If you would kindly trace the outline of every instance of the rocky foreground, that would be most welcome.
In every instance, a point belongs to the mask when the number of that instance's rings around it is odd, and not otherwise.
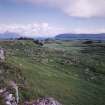
[[[61,104],[56,100],[53,98],[49,97],[45,97],[35,100],[34,100],[30,102],[26,100],[26,101],[20,104],[19,99],[19,94],[18,87],[15,82],[11,81],[9,82],[9,86],[10,84],[9,88],[6,88],[0,89],[0,96],[2,97],[2,101],[3,105],[63,105]],[[15,94],[12,93],[12,91],[14,91],[15,89]]]
[[[30,102],[26,100],[26,101],[20,104],[19,95],[18,84],[17,86],[16,82],[12,81],[8,81],[8,86],[3,88],[0,87],[1,88],[0,91],[0,95],[2,103],[0,101],[0,104],[7,105],[61,105],[58,101],[53,98],[47,97],[42,98],[35,100],[34,100]],[[0,61],[3,65],[4,63],[2,62],[5,62],[5,53],[3,49],[4,48],[0,48]],[[15,93],[12,92],[16,91],[15,92]]]

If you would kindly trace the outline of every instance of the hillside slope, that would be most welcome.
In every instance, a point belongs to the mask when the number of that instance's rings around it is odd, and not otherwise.
[[[105,97],[105,65],[104,67],[105,61],[105,49],[104,47],[105,43],[95,43],[91,45],[87,45],[83,44],[80,42],[63,42],[48,44],[43,45],[45,46],[41,46],[37,45],[31,41],[26,41],[22,40],[24,41],[4,41],[0,42],[0,46],[4,48],[6,52],[6,61],[5,63],[11,68],[9,69],[2,67],[9,72],[7,73],[9,74],[3,73],[4,74],[3,78],[4,78],[8,75],[7,81],[9,79],[15,80],[19,83],[23,84],[25,81],[26,85],[24,89],[20,89],[20,91],[21,100],[30,100],[45,96],[48,97],[53,97],[63,104],[64,105],[104,105],[105,103],[104,99]],[[18,76],[17,75],[21,74],[22,75]],[[0,78],[1,80],[1,75]]]

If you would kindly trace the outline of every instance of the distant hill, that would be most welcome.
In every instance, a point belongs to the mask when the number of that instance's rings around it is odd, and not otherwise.
[[[60,34],[56,36],[55,35],[55,39],[60,40],[105,40],[105,33],[97,34],[74,34],[69,33],[65,34]]]
[[[17,40],[33,40],[34,38],[35,40],[44,40],[49,37],[30,37],[31,35],[27,35],[27,36],[16,33],[13,33],[13,32],[4,32],[4,33],[0,33],[0,40],[18,39]],[[44,36],[44,35],[43,35]],[[28,37],[27,37],[28,36]]]
[[[55,39],[58,40],[105,40],[105,33],[95,34],[77,34],[67,33],[63,33],[65,34],[60,34],[55,36]],[[24,37],[20,35],[17,33],[10,32],[6,32],[4,33],[0,33],[0,40],[16,39],[22,38],[31,39],[35,39],[42,40],[47,39],[43,37],[31,38]]]
[[[19,34],[10,32],[6,32],[4,33],[0,33],[0,40],[7,39],[12,39],[19,38],[21,36]]]

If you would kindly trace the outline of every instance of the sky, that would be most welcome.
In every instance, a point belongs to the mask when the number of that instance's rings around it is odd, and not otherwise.
[[[67,33],[105,33],[105,0],[0,0],[0,33],[10,32],[15,33],[17,33],[24,36],[31,37],[38,37],[36,36],[45,37],[52,37],[58,34]]]

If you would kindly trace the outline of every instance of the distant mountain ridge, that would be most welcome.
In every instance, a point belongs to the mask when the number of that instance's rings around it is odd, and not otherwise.
[[[60,34],[56,36],[55,35],[55,39],[60,40],[105,40],[105,33],[95,34],[74,34],[70,33],[66,33],[64,34]]]
[[[19,38],[21,36],[19,34],[10,32],[6,32],[4,33],[0,33],[0,37],[1,41],[3,39],[12,39]]]
[[[6,40],[13,39],[37,39],[40,40],[48,38],[46,37],[30,37],[32,35],[29,35],[29,37],[24,35],[18,34],[19,33],[7,32],[3,32],[5,33],[0,33],[0,40],[4,40],[8,39]]]
[[[54,39],[59,40],[105,40],[105,33],[95,34],[81,34],[67,33],[63,33],[65,34],[60,34],[55,36]],[[0,33],[0,40],[11,39],[17,39],[22,37],[26,38],[24,36],[17,33],[10,32],[6,32],[4,33]],[[44,36],[40,38],[40,37],[35,38],[34,36],[33,39],[46,39]],[[30,38],[29,36],[28,38]]]

